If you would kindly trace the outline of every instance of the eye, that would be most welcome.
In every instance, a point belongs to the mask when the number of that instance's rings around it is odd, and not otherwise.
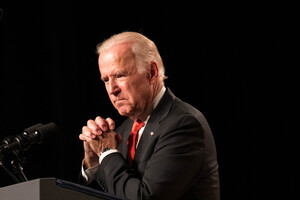
[[[121,78],[125,76],[124,74],[117,74],[116,76],[117,78]]]
[[[107,83],[109,80],[109,78],[107,77],[103,77],[101,78],[104,83]]]

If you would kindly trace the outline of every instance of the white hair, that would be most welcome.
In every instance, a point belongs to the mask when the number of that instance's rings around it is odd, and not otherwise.
[[[156,46],[153,41],[152,41],[143,35],[139,33],[135,32],[121,32],[123,33],[116,34],[107,39],[101,43],[97,45],[97,52],[99,56],[102,52],[122,43],[127,43],[132,44],[131,49],[135,56],[136,65],[139,71],[139,72],[143,72],[149,69],[151,62],[155,62],[157,64],[159,72],[159,77],[162,81],[167,78],[165,75],[165,69],[160,55]]]

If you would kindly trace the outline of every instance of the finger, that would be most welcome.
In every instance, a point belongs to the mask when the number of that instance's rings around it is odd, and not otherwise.
[[[115,122],[110,118],[107,118],[106,120],[108,124],[110,130],[114,130],[115,126]]]
[[[105,132],[109,130],[108,122],[104,119],[99,116],[97,118],[96,116],[95,122],[102,131]]]
[[[93,139],[97,136],[86,126],[85,125],[82,129],[82,135],[85,137],[87,137]]]
[[[79,139],[85,141],[87,138],[84,134],[80,134],[79,137]]]
[[[91,132],[97,135],[101,135],[103,132],[100,127],[99,127],[95,121],[90,119],[90,120],[87,121],[87,127],[89,128]]]
[[[96,136],[91,129],[86,126],[85,125],[82,129],[82,134],[86,136],[87,137],[91,138],[95,138]]]
[[[92,139],[91,138],[84,135],[85,134],[80,134],[79,137],[80,140],[85,141],[89,143]]]

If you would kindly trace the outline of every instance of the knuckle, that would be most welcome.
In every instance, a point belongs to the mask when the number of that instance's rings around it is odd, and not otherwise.
[[[107,118],[106,121],[110,122],[112,124],[116,123],[110,118]]]
[[[82,134],[83,134],[87,135],[85,134],[91,131],[90,130],[88,127],[84,126],[82,129]]]
[[[89,119],[87,122],[87,126],[90,126],[93,122],[93,120]]]
[[[96,122],[101,122],[103,119],[99,116],[98,115],[95,119]]]

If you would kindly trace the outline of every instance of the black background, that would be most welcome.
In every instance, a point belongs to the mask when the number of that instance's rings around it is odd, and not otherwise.
[[[6,136],[19,134],[22,130],[34,124],[54,122],[59,128],[60,132],[59,136],[40,145],[33,145],[27,153],[27,163],[22,167],[29,180],[44,177],[54,177],[76,182],[83,156],[82,142],[77,138],[88,119],[94,119],[97,115],[113,118],[118,125],[124,120],[111,105],[100,77],[95,50],[96,45],[113,34],[123,31],[137,31],[144,34],[156,43],[163,59],[168,78],[165,83],[175,95],[199,109],[207,117],[214,135],[218,153],[222,199],[267,199],[273,196],[284,199],[294,197],[295,189],[296,159],[292,128],[294,101],[296,75],[295,70],[300,65],[290,61],[296,56],[295,31],[293,5],[267,4],[220,4],[178,3],[166,4],[150,2],[139,5],[127,3],[114,3],[70,1],[52,1],[38,1],[34,3],[27,2],[1,1],[0,6],[4,12],[0,25],[0,140]],[[13,180],[0,168],[0,187],[13,184]]]

